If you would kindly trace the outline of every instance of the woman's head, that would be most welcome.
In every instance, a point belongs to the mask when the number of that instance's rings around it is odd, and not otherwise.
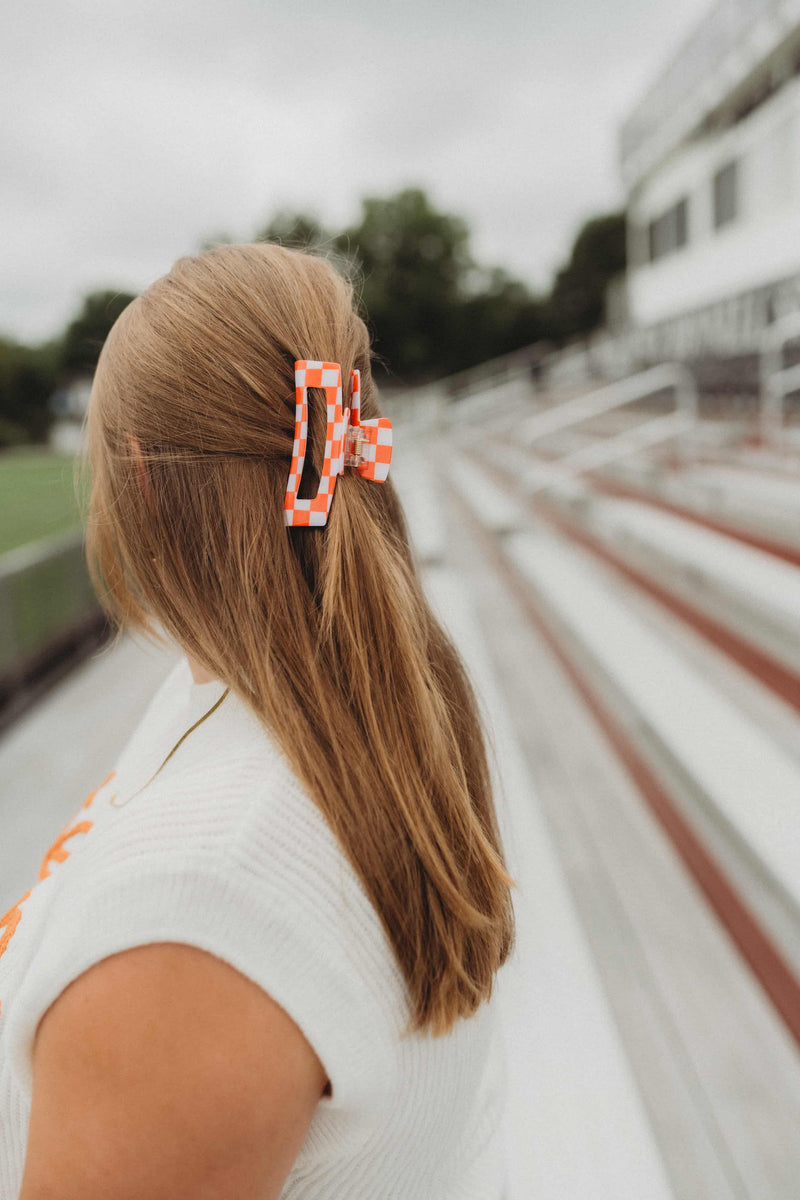
[[[125,309],[113,327],[100,356],[88,412],[88,442],[92,481],[86,552],[98,596],[117,626],[159,637],[159,626],[193,658],[236,691],[275,736],[339,839],[383,920],[409,986],[414,1027],[442,1032],[488,997],[494,972],[510,950],[513,929],[508,878],[503,864],[479,719],[472,690],[455,650],[427,606],[409,546],[405,521],[391,478],[379,484],[347,469],[337,480],[328,522],[322,527],[286,527],[283,508],[294,437],[294,361],[302,358],[339,362],[344,380],[360,369],[363,418],[378,416],[367,329],[356,311],[352,284],[323,256],[263,243],[225,246],[179,261]],[[300,496],[315,495],[323,462],[326,425],[325,393],[309,388],[308,444]]]
[[[203,661],[210,647],[195,643],[201,631],[172,627],[183,615],[170,596],[176,568],[186,569],[189,577],[180,584],[199,584],[204,594],[225,576],[221,554],[237,552],[229,537],[232,523],[256,521],[262,534],[274,529],[282,509],[294,434],[294,360],[307,357],[339,362],[345,380],[353,366],[361,370],[363,415],[369,418],[375,405],[367,328],[354,309],[352,287],[325,258],[263,243],[228,246],[182,260],[123,311],[105,343],[96,372],[88,417],[89,449],[95,490],[90,537],[98,552],[111,534],[119,543],[115,552],[142,602],[112,586],[116,572],[106,581],[111,600],[125,606],[127,620],[144,625],[150,612],[164,620],[171,633]],[[321,469],[325,430],[325,405],[309,403],[309,439],[301,496],[314,494],[312,482]],[[348,473],[338,480],[341,492],[363,483]],[[183,550],[193,563],[173,560]],[[185,537],[186,525],[202,537]],[[165,558],[172,571],[156,569]],[[381,502],[374,489],[367,503]]]

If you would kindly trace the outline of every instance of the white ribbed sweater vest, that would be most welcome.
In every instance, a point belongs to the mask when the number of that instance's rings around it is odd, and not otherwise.
[[[288,1200],[498,1200],[502,1192],[501,1120],[505,1080],[493,1002],[444,1038],[401,1037],[407,1017],[406,988],[377,915],[326,822],[292,771],[283,753],[235,695],[229,694],[214,713],[188,736],[153,782],[140,791],[181,736],[225,691],[220,683],[196,684],[183,657],[164,681],[107,779],[81,806],[43,858],[38,879],[0,921],[0,1200],[17,1200],[24,1164],[31,1095],[31,1053],[37,1022],[60,992],[92,964],[125,948],[156,941],[188,942],[219,956],[263,987],[296,1021],[317,1053],[332,1083],[332,1095],[322,1099],[282,1194]]]

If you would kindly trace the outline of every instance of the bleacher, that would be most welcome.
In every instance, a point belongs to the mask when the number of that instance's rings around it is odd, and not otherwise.
[[[685,385],[681,371],[652,375],[654,406],[638,405],[631,381],[562,398],[535,391],[524,364],[461,378],[458,391],[432,389],[393,408],[395,447],[392,468],[429,598],[461,650],[482,704],[490,735],[499,814],[516,889],[517,950],[497,982],[510,1101],[505,1131],[511,1200],[796,1200],[800,1193],[800,625],[800,483],[791,436],[754,446],[689,400],[666,403],[665,388]],[[5,814],[0,909],[26,886],[40,854],[82,797],[106,775],[126,734],[173,660],[125,641],[96,654],[0,738]]]
[[[593,965],[593,987],[613,1017],[610,1037],[629,1072],[628,1083],[597,1073],[584,1044],[570,1043],[570,1017],[554,977],[546,1001],[528,985],[527,1021],[549,1004],[562,1062],[552,1095],[576,1100],[570,1134],[554,1146],[527,1067],[521,1073],[512,1110],[527,1128],[510,1155],[530,1172],[515,1196],[635,1195],[792,1197],[799,1194],[800,1150],[794,1133],[800,1114],[800,545],[794,518],[800,506],[800,478],[792,435],[758,447],[699,406],[628,405],[638,386],[627,379],[563,399],[507,387],[504,400],[482,403],[479,395],[431,408],[429,431],[416,441],[439,490],[438,519],[446,524],[447,559],[476,605],[479,630],[505,696],[506,714],[529,777],[529,792],[578,919],[560,924],[532,888],[532,924],[549,929],[555,950],[579,940]],[[637,1115],[651,1134],[650,1178],[634,1184],[644,1143],[631,1132],[613,1141],[620,1179],[598,1173],[591,1184],[555,1180],[587,1124],[607,1121],[633,1081]],[[547,1180],[532,1172],[546,1160],[553,1173]]]

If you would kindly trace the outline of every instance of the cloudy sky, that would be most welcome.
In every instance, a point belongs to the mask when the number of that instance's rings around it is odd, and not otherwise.
[[[312,211],[331,229],[356,219],[362,195],[385,195],[408,184],[425,187],[437,205],[468,218],[476,257],[484,264],[501,264],[534,287],[545,288],[583,218],[621,202],[615,141],[619,122],[666,59],[708,9],[711,0],[487,0],[407,0],[402,4],[364,0],[126,0],[35,0],[5,7],[0,54],[0,332],[33,342],[59,332],[88,290],[102,286],[139,291],[180,256],[221,233],[246,241],[282,206]]]

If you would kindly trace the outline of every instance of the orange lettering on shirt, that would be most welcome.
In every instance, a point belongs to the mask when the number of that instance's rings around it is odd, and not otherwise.
[[[64,842],[71,837],[79,833],[87,833],[93,826],[93,821],[83,821],[61,834],[49,848],[44,858],[39,871],[39,879],[44,881],[50,874],[50,865],[51,861],[64,862],[69,856],[69,851],[64,849]]]
[[[21,907],[31,894],[30,888],[16,904],[0,917],[0,930],[5,930],[0,936],[0,957],[1,959],[15,932],[21,918]],[[0,1012],[3,1006],[0,1005]]]
[[[71,837],[80,833],[87,833],[93,826],[94,822],[86,820],[78,823],[61,834],[49,848],[44,858],[39,871],[39,879],[43,880],[50,876],[50,863],[54,861],[63,862],[69,857],[69,851],[64,848],[64,843]],[[0,959],[5,952],[16,930],[22,915],[21,907],[31,894],[31,888],[0,919]],[[82,807],[88,809],[99,791],[108,784],[115,774],[113,769],[103,782],[89,794]]]
[[[39,879],[44,880],[50,876],[50,863],[54,861],[63,862],[69,857],[70,852],[64,848],[64,843],[73,836],[80,833],[87,833],[93,826],[94,822],[85,819],[60,834],[48,850],[39,869]],[[22,915],[21,907],[31,894],[31,888],[0,919],[0,958],[4,954],[16,930]],[[116,773],[113,769],[103,782],[89,794],[82,807],[88,809],[100,790],[106,786]]]
[[[115,774],[115,770],[112,770],[104,781],[95,789],[88,796],[83,805],[84,808],[88,808],[92,803],[95,797],[100,790],[108,784]]]
[[[0,936],[0,958],[3,955],[17,927],[21,918],[21,906],[31,894],[31,889],[29,889],[16,904],[11,907],[4,915],[0,917],[0,930],[6,929]]]

